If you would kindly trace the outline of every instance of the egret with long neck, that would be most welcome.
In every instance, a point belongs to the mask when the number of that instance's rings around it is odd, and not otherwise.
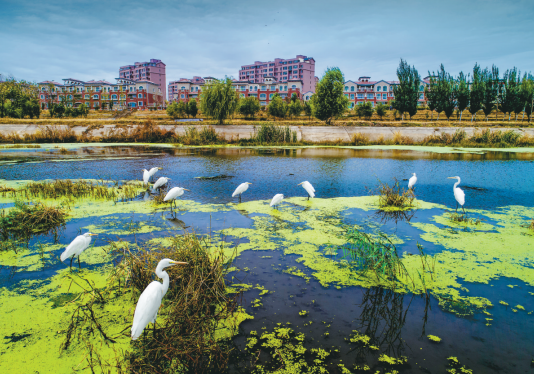
[[[457,179],[457,182],[454,184],[453,189],[454,196],[457,202],[456,209],[456,213],[458,208],[459,203],[461,207],[465,215],[465,211],[463,206],[465,202],[465,192],[457,186],[460,184],[461,180],[459,176],[454,176],[456,177],[448,177],[448,179]]]
[[[148,324],[152,322],[154,325],[154,332],[157,314],[162,302],[162,300],[169,288],[169,275],[164,269],[170,266],[181,264],[184,265],[188,262],[179,262],[168,259],[163,259],[158,264],[155,271],[156,275],[163,280],[163,283],[156,281],[151,282],[145,289],[139,298],[135,311],[131,332],[131,337],[134,341],[141,335]]]

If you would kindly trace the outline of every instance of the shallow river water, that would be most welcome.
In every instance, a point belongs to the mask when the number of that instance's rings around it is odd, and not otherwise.
[[[331,373],[340,372],[339,363],[355,373],[354,365],[368,365],[373,373],[394,370],[377,359],[382,353],[392,357],[406,356],[409,362],[395,369],[402,373],[442,373],[449,368],[447,358],[453,357],[475,373],[531,373],[534,353],[534,232],[527,227],[534,217],[534,155],[487,151],[482,153],[377,149],[299,148],[295,149],[187,148],[168,148],[137,146],[69,146],[62,153],[56,148],[0,150],[0,185],[18,186],[30,180],[61,179],[94,179],[110,181],[141,180],[142,168],[163,167],[156,175],[171,178],[170,185],[190,189],[177,203],[180,210],[175,217],[166,209],[150,206],[151,194],[144,192],[129,202],[88,204],[77,208],[54,246],[52,236],[34,237],[28,249],[15,254],[0,251],[0,372],[41,373],[69,373],[84,358],[75,352],[59,353],[62,325],[66,323],[57,302],[58,295],[65,294],[67,266],[58,260],[61,251],[80,232],[98,232],[94,245],[81,256],[82,271],[97,272],[110,263],[101,250],[109,240],[147,241],[184,232],[222,236],[230,248],[236,249],[235,270],[227,275],[228,280],[249,285],[243,293],[243,306],[251,318],[243,322],[234,342],[243,349],[251,331],[270,331],[279,324],[291,323],[292,330],[306,334],[305,347],[337,350],[326,366]],[[395,292],[369,277],[361,277],[338,247],[344,245],[343,232],[350,226],[374,235],[383,233],[391,237],[408,270],[417,275],[419,261],[418,242],[436,265],[432,278],[411,287],[402,283]],[[412,173],[417,173],[416,208],[396,215],[379,211],[377,203],[377,189],[380,181],[391,184],[396,178],[405,188]],[[458,224],[447,218],[456,206],[451,176],[460,176],[468,217],[481,223]],[[355,330],[370,337],[370,344],[378,349],[358,348],[347,341]],[[243,181],[252,183],[240,202],[230,194]],[[299,184],[307,179],[316,189],[316,199],[306,200],[306,193]],[[269,208],[270,199],[279,192],[286,197],[277,210]],[[12,208],[14,200],[0,196],[0,209]],[[428,334],[441,338],[439,344],[428,339]]]

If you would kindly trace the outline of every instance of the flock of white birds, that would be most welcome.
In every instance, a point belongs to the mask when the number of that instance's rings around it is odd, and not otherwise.
[[[131,337],[134,341],[141,335],[148,324],[153,322],[154,330],[158,311],[161,305],[163,299],[169,287],[169,277],[168,273],[164,271],[165,268],[179,264],[186,265],[186,262],[179,262],[168,259],[163,259],[158,264],[156,268],[155,273],[163,282],[154,281],[149,284],[140,296],[135,310],[132,328],[131,329]],[[81,267],[79,257],[84,250],[88,248],[91,242],[91,237],[97,234],[86,233],[76,237],[66,248],[60,258],[62,262],[71,257],[70,268],[72,268],[72,260],[77,257],[79,267]],[[454,196],[457,202],[456,211],[458,208],[458,204],[463,208],[465,201],[465,193],[458,186],[460,183],[460,177],[456,176],[448,179],[458,179],[453,188]],[[164,201],[171,201],[171,210],[173,201],[184,194],[184,191],[190,191],[182,187],[174,187],[167,192]],[[163,168],[155,167],[149,170],[143,169],[143,183],[148,186],[150,179],[157,171]],[[241,195],[248,190],[250,183],[246,182],[239,185],[231,196],[234,197],[238,196],[241,203]],[[306,181],[299,184],[306,190],[309,198],[315,198],[315,190],[310,182]],[[153,184],[153,191],[166,185],[171,178],[161,177]],[[275,208],[284,198],[284,194],[276,194],[271,201],[270,206]],[[408,188],[413,190],[417,181],[416,175],[414,172],[408,183]]]

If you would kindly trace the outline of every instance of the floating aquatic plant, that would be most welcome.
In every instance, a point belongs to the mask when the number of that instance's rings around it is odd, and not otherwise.
[[[427,338],[431,341],[438,343],[441,342],[442,339],[434,335],[427,335]]]

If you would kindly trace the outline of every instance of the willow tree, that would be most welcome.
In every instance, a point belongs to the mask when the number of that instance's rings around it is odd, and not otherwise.
[[[232,81],[229,77],[223,80],[215,80],[204,86],[200,100],[200,106],[202,113],[206,116],[217,120],[220,125],[223,125],[225,119],[234,114],[238,107],[239,103],[239,99],[238,94],[232,85]]]
[[[340,116],[346,111],[349,100],[343,93],[344,85],[344,78],[343,74],[339,68],[334,67],[332,68],[327,68],[326,72],[318,83],[316,88],[316,92],[311,99],[314,110],[315,117],[326,122],[326,124],[330,125],[332,120]]]
[[[498,95],[500,106],[501,104],[501,110],[504,114],[509,113],[508,121],[510,121],[511,113],[517,110],[519,106],[521,111],[524,107],[523,105],[517,105],[520,103],[519,91],[520,89],[520,73],[515,66],[513,69],[508,70],[504,73],[503,80],[499,96]],[[517,111],[516,113],[516,119],[517,117]]]
[[[419,88],[421,81],[420,76],[415,67],[411,67],[407,62],[402,59],[397,70],[397,76],[400,84],[394,86],[393,90],[395,99],[393,105],[394,109],[402,113],[402,119],[404,119],[404,113],[408,113],[411,117],[417,113],[417,106],[420,95]]]
[[[469,109],[472,116],[471,121],[476,120],[476,115],[478,111],[482,109],[482,104],[484,97],[484,85],[483,72],[478,64],[475,64],[473,71],[473,75],[470,84]]]
[[[468,82],[468,77],[462,72],[460,72],[457,79],[457,84],[455,87],[455,93],[457,104],[458,110],[460,113],[460,121],[461,123],[463,111],[469,106],[470,93]]]
[[[500,83],[499,78],[499,71],[497,67],[493,64],[491,71],[487,68],[483,71],[484,91],[482,103],[482,109],[486,117],[486,121],[488,121],[488,117],[496,106],[498,104],[499,88]]]

